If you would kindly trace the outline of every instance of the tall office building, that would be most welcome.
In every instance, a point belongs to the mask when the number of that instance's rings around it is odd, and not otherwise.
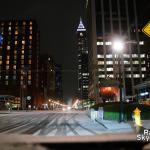
[[[43,101],[44,103],[42,104],[49,102],[47,101],[51,98],[55,98],[55,68],[53,58],[49,56],[45,55],[41,55],[40,61],[40,65],[41,71],[40,76],[41,80],[40,78],[42,89],[43,97]]]
[[[121,75],[123,86],[123,94],[125,99],[135,94],[134,87],[136,84],[140,83],[148,77],[149,64],[149,60],[150,56],[148,50],[148,43],[144,36],[141,32],[141,25],[139,22],[139,16],[136,1],[137,0],[88,0],[86,6],[87,6],[88,28],[88,41],[90,61],[90,66],[89,64],[90,72],[89,97],[92,97],[99,101],[100,91],[99,93],[99,88],[104,79],[117,79],[118,75],[118,53],[114,52],[112,47],[113,41],[117,38],[124,42],[124,48],[121,57]]]
[[[0,21],[0,32],[1,36],[0,55],[0,95],[11,95],[15,97],[16,102],[19,108],[26,109],[28,105],[32,106],[38,103],[39,95],[38,96],[39,80],[39,52],[40,48],[39,41],[39,33],[38,29],[37,24],[34,20],[11,20],[7,21]]]
[[[77,42],[78,50],[78,88],[79,98],[83,99],[87,99],[88,97],[88,85],[89,79],[88,62],[88,55],[87,40],[86,29],[83,24],[81,17],[80,20],[79,25],[77,29],[77,33],[78,43]]]
[[[64,99],[63,98],[63,94],[62,81],[62,66],[61,65],[55,64],[55,94],[56,96],[55,97],[60,100]]]

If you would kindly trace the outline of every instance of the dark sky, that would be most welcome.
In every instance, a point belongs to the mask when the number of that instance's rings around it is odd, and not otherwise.
[[[85,13],[85,0],[5,0],[1,2],[0,15],[0,19],[14,19],[31,18],[36,19],[41,33],[41,53],[50,53],[53,57],[55,62],[63,65],[63,83],[64,97],[66,100],[71,98],[75,93],[77,89],[77,60],[76,37],[76,29],[78,25],[80,16],[84,19]]]

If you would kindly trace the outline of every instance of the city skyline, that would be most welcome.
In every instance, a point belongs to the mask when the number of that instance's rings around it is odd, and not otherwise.
[[[63,85],[64,97],[66,100],[70,100],[77,90],[77,57],[76,59],[77,53],[77,47],[76,43],[77,39],[76,34],[76,30],[81,15],[85,23],[85,0],[77,0],[71,1],[67,0],[63,1],[40,1],[42,0],[32,1],[27,0],[27,1],[22,0],[22,1],[17,0],[11,1],[7,0],[1,2],[2,7],[1,10],[0,20],[23,19],[34,19],[37,21],[40,32],[41,38],[40,36],[41,42],[41,53],[53,55],[52,56],[57,64],[62,64],[63,68]]]

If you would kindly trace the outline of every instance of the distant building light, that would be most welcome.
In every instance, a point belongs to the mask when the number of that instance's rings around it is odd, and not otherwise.
[[[103,45],[103,42],[99,42],[98,40],[97,45]]]
[[[80,21],[77,31],[86,31],[85,27],[84,26],[81,18],[80,17]]]
[[[143,92],[145,93],[140,93],[140,96],[145,96],[149,94],[148,92]]]
[[[144,45],[144,41],[139,41],[139,45]]]
[[[104,55],[99,55],[98,53],[97,58],[104,58]]]
[[[106,44],[104,45],[112,45],[112,42],[108,41],[104,43]]]
[[[112,58],[113,57],[112,54],[108,54],[107,56],[106,54],[106,58]]]

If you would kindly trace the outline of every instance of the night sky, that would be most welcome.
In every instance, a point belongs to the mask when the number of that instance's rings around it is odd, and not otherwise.
[[[76,29],[78,26],[80,15],[85,20],[85,0],[11,0],[5,0],[1,1],[0,18],[1,20],[6,19],[18,19],[27,18],[35,19],[37,22],[40,30],[41,36],[41,53],[47,53],[53,56],[55,63],[62,64],[63,68],[63,88],[64,96],[65,100],[71,99],[72,96],[74,96],[77,89],[77,60]]]

